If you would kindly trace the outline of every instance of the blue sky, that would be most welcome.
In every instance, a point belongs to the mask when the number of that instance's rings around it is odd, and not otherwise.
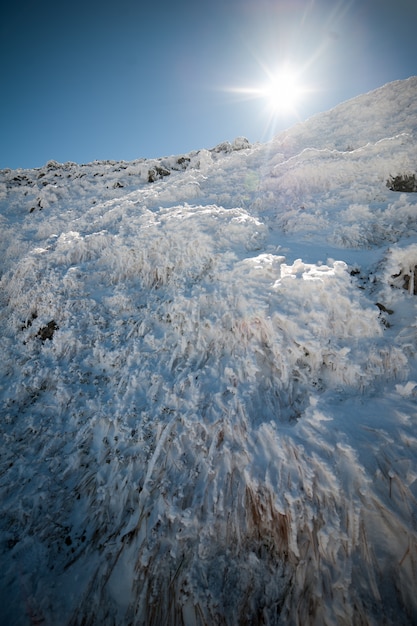
[[[220,142],[244,135],[252,142],[266,140],[281,130],[350,98],[394,80],[417,74],[417,3],[413,0],[280,0],[186,0],[149,2],[126,0],[115,2],[87,0],[62,4],[47,1],[10,3],[3,8],[0,26],[0,82],[2,94],[0,101],[0,168],[40,167],[49,160],[87,162],[97,159],[131,160],[136,158],[166,156],[214,146]],[[289,63],[297,75],[298,84],[307,90],[291,111],[279,112],[272,118],[264,98],[250,96],[278,67]]]

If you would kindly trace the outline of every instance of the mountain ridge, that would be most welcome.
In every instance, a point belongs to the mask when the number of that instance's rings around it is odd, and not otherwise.
[[[288,149],[290,142],[300,153],[305,147],[336,149],[343,152],[362,147],[370,141],[374,142],[404,133],[414,134],[417,130],[417,123],[412,121],[417,115],[417,107],[414,94],[417,89],[417,75],[409,78],[390,82],[380,87],[342,102],[329,110],[318,113],[305,120],[293,125],[288,129],[278,132],[275,137],[266,144],[258,143],[251,144],[245,137],[238,137],[232,141],[224,141],[212,148],[207,149],[211,154],[220,153],[227,154],[237,150],[243,150],[257,146],[268,145],[278,150],[283,147]],[[200,152],[204,148],[187,153],[150,158],[139,157],[130,161],[106,159],[80,164],[70,161],[63,163],[51,160],[43,166],[35,168],[2,168],[1,173],[16,171],[43,171],[45,167],[69,166],[88,167],[94,165],[118,165],[122,167],[126,164],[147,162],[152,165],[157,164],[164,160],[181,160],[183,164],[189,158]],[[336,126],[343,122],[344,115],[352,116],[359,109],[361,113],[362,126],[365,126],[358,138],[354,139],[352,143],[359,144],[354,147],[348,141],[344,141],[345,136],[337,137]],[[376,112],[380,117],[377,137],[367,137],[365,128],[369,128],[368,117],[363,115],[365,110],[375,123]],[[334,143],[329,145],[315,145],[324,137],[328,137],[329,121],[333,122],[331,133]],[[297,144],[296,140],[299,135],[306,137],[305,141],[313,141],[307,145]],[[378,100],[383,100],[385,106],[376,109]],[[385,129],[392,127],[387,137]],[[345,133],[353,134],[353,128]],[[314,132],[320,138],[314,140]],[[322,132],[326,126],[326,132]],[[404,110],[408,113],[403,115]]]
[[[375,142],[404,133],[415,135],[417,128],[417,107],[415,99],[415,93],[417,89],[417,76],[406,79],[390,82],[378,88],[345,101],[327,111],[319,113],[279,134],[272,141],[273,147],[279,151],[281,147],[286,155],[289,146],[290,155],[294,156],[294,150],[299,152],[303,149],[309,147],[335,149],[343,152],[363,147],[370,142]],[[299,135],[304,142],[297,143]],[[355,124],[360,124],[360,128],[355,128]],[[322,143],[324,136],[327,143]],[[332,141],[329,145],[329,134]]]
[[[244,138],[207,150],[149,161],[46,164],[42,169],[0,171],[0,352],[0,551],[3,571],[0,583],[0,622],[13,626],[31,623],[198,626],[206,624],[320,625],[337,623],[411,625],[416,622],[417,500],[417,326],[417,194],[392,191],[388,177],[415,173],[416,139],[414,105],[400,111],[381,140],[381,125],[369,129],[370,112],[361,102],[346,103],[336,115],[320,117],[266,144],[249,145]],[[391,110],[385,99],[409,103],[417,93],[415,78],[372,93],[373,112]],[[357,128],[356,140],[372,139],[353,150],[335,150]],[[336,137],[331,134],[341,119],[344,125]]]

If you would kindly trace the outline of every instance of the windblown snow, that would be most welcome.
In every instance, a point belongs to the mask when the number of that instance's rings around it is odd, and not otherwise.
[[[40,169],[0,171],[1,249],[0,475],[1,625],[252,625],[415,624],[417,620],[417,318],[417,193],[390,190],[393,177],[417,177],[417,77],[389,84],[294,126],[268,143],[252,145],[244,138],[181,156],[129,162],[48,163]]]

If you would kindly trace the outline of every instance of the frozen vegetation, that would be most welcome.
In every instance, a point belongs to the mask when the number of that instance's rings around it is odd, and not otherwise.
[[[267,144],[250,145],[244,138],[186,155],[134,162],[48,163],[40,169],[0,171],[0,305],[1,340],[0,383],[0,550],[1,558],[0,617],[1,625],[252,625],[417,624],[417,193],[392,190],[394,180],[414,181],[417,173],[417,77],[387,85],[292,127]]]

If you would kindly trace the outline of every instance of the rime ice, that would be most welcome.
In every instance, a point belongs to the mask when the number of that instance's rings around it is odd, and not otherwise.
[[[417,78],[410,78],[361,96],[280,134],[269,144],[251,145],[243,138],[206,150],[150,161],[47,164],[41,169],[0,172],[1,248],[0,478],[1,622],[9,624],[259,624],[415,623],[417,458],[416,351],[417,194],[392,192],[385,184],[390,177],[416,174]]]

